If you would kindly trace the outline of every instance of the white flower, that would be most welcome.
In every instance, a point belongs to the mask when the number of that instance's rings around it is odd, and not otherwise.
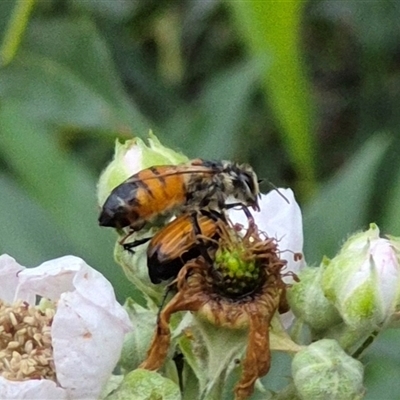
[[[3,254],[0,258],[0,299],[4,302],[21,304],[27,308],[27,304],[34,306],[38,297],[55,303],[56,307],[50,330],[56,377],[56,381],[43,379],[16,381],[0,377],[0,399],[96,399],[110,376],[119,358],[125,333],[133,329],[127,313],[117,302],[111,284],[97,271],[88,266],[82,259],[72,256],[67,256],[46,262],[35,268],[27,268],[20,266],[13,258]]]
[[[277,238],[279,250],[281,251],[281,258],[287,261],[287,267],[285,272],[290,271],[297,273],[305,266],[304,258],[298,260],[294,257],[295,253],[302,253],[303,245],[303,236],[302,217],[301,210],[294,197],[293,190],[280,188],[270,192],[266,195],[262,194],[259,202],[260,208],[260,212],[254,212],[253,215],[255,222],[260,230],[266,233],[268,237]],[[246,227],[249,224],[247,218],[242,210],[231,210],[229,215],[234,223],[238,223]]]

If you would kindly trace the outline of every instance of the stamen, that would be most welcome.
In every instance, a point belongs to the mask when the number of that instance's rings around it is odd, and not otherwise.
[[[55,308],[47,308],[42,312],[38,306],[29,306],[27,303],[20,301],[12,305],[0,301],[0,375],[7,379],[15,381],[21,381],[33,379],[49,379],[56,381],[55,369],[51,343],[51,325],[55,312]]]

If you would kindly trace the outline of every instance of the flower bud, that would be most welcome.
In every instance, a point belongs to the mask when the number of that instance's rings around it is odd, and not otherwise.
[[[341,320],[340,316],[333,304],[328,301],[323,292],[321,285],[322,275],[324,271],[322,267],[318,268],[307,267],[298,274],[299,281],[293,283],[293,286],[288,290],[287,295],[290,307],[294,314],[304,322],[310,326],[314,331],[323,331],[339,323]]]
[[[326,297],[335,305],[346,324],[354,330],[360,330],[367,331],[374,330],[389,320],[395,311],[398,300],[400,284],[400,269],[395,246],[390,240],[379,237],[379,229],[375,224],[371,224],[369,230],[355,235],[348,239],[337,256],[331,260],[325,260],[322,285]]]
[[[179,386],[171,380],[163,377],[159,373],[148,371],[142,369],[138,369],[131,372],[125,376],[121,385],[111,394],[107,396],[107,400],[129,400],[133,399],[138,400],[158,399],[173,400],[180,400],[181,396]]]
[[[103,172],[99,180],[98,187],[98,201],[101,206],[104,203],[112,190],[131,176],[143,169],[156,165],[178,164],[187,161],[187,157],[161,145],[158,139],[150,132],[147,146],[141,139],[137,138],[129,140],[122,144],[117,141],[116,143],[114,159]],[[140,290],[154,300],[159,301],[162,297],[163,287],[157,287],[151,283],[148,274],[146,254],[147,245],[135,247],[135,253],[127,252],[119,242],[129,231],[129,227],[123,231],[119,232],[120,236],[116,244],[114,254],[116,260],[122,267],[129,280]],[[144,229],[130,237],[131,241],[152,237],[155,233],[153,229]]]
[[[150,131],[149,133],[148,146],[139,138],[128,140],[124,143],[116,142],[115,149],[114,159],[106,168],[101,175],[98,184],[98,201],[101,206],[104,203],[112,189],[127,179],[127,178],[143,169],[156,165],[178,164],[187,161],[187,157],[161,145],[156,136]]]
[[[301,399],[307,400],[311,399],[316,400],[336,400],[361,399],[364,393],[363,384],[363,367],[361,363],[346,354],[335,340],[323,339],[310,345],[296,354],[292,362],[292,373],[295,386]]]

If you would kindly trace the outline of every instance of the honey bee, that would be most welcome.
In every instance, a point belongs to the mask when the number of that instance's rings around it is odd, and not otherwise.
[[[220,213],[213,211],[199,210],[199,212],[182,214],[159,231],[151,240],[147,249],[147,261],[150,280],[155,284],[159,283],[163,280],[167,280],[176,277],[181,268],[190,260],[198,257],[217,245],[218,233],[218,221],[225,221],[225,217]]]
[[[99,225],[121,229],[130,226],[130,233],[139,231],[148,223],[155,223],[161,217],[167,218],[173,215],[197,210],[204,208],[211,210],[222,210],[234,205],[249,206],[258,211],[259,186],[256,174],[250,166],[245,164],[239,164],[228,161],[207,161],[196,159],[183,164],[155,166],[140,171],[130,177],[118,186],[114,188],[103,205],[99,220]],[[232,196],[238,203],[231,205],[226,204],[227,196]]]

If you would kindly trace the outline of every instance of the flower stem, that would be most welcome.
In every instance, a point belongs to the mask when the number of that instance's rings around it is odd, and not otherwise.
[[[11,62],[15,55],[21,42],[23,34],[27,26],[30,14],[36,0],[17,0],[11,16],[8,22],[0,52],[1,66],[6,66]]]
[[[367,349],[374,341],[379,333],[379,332],[377,329],[376,331],[372,332],[362,344],[353,352],[352,357],[354,358],[359,359]]]

